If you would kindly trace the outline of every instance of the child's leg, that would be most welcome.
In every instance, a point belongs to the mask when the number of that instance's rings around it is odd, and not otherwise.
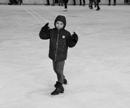
[[[63,72],[65,61],[58,61],[54,62],[53,60],[53,66],[55,73],[56,71],[58,82],[59,82],[63,84],[64,82],[65,77],[63,73]]]

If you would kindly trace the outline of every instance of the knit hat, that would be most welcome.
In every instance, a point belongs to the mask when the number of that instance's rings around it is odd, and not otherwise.
[[[65,29],[66,24],[66,20],[65,16],[61,15],[58,15],[55,20],[54,25],[55,26],[56,26],[56,22],[59,21],[63,22],[64,26]]]

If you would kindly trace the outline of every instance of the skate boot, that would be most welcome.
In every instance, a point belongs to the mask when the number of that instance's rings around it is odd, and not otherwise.
[[[93,6],[89,6],[90,9],[93,9]]]
[[[99,11],[100,9],[99,5],[96,10]]]
[[[57,95],[61,93],[64,93],[64,89],[61,83],[59,82],[57,82],[55,86],[57,88],[50,94],[53,95]]]

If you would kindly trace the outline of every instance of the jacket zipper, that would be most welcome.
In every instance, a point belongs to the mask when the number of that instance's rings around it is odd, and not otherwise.
[[[56,62],[57,54],[58,46],[59,34],[59,29],[58,32],[56,43],[56,49],[55,56],[55,60]]]

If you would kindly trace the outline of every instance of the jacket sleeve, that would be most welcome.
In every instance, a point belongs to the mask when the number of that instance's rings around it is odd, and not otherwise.
[[[40,39],[49,39],[50,37],[50,33],[51,29],[46,30],[46,28],[45,30],[43,26],[39,34]]]
[[[77,44],[78,40],[78,35],[76,34],[71,35],[69,32],[69,36],[67,42],[69,47],[71,48],[75,46]]]

